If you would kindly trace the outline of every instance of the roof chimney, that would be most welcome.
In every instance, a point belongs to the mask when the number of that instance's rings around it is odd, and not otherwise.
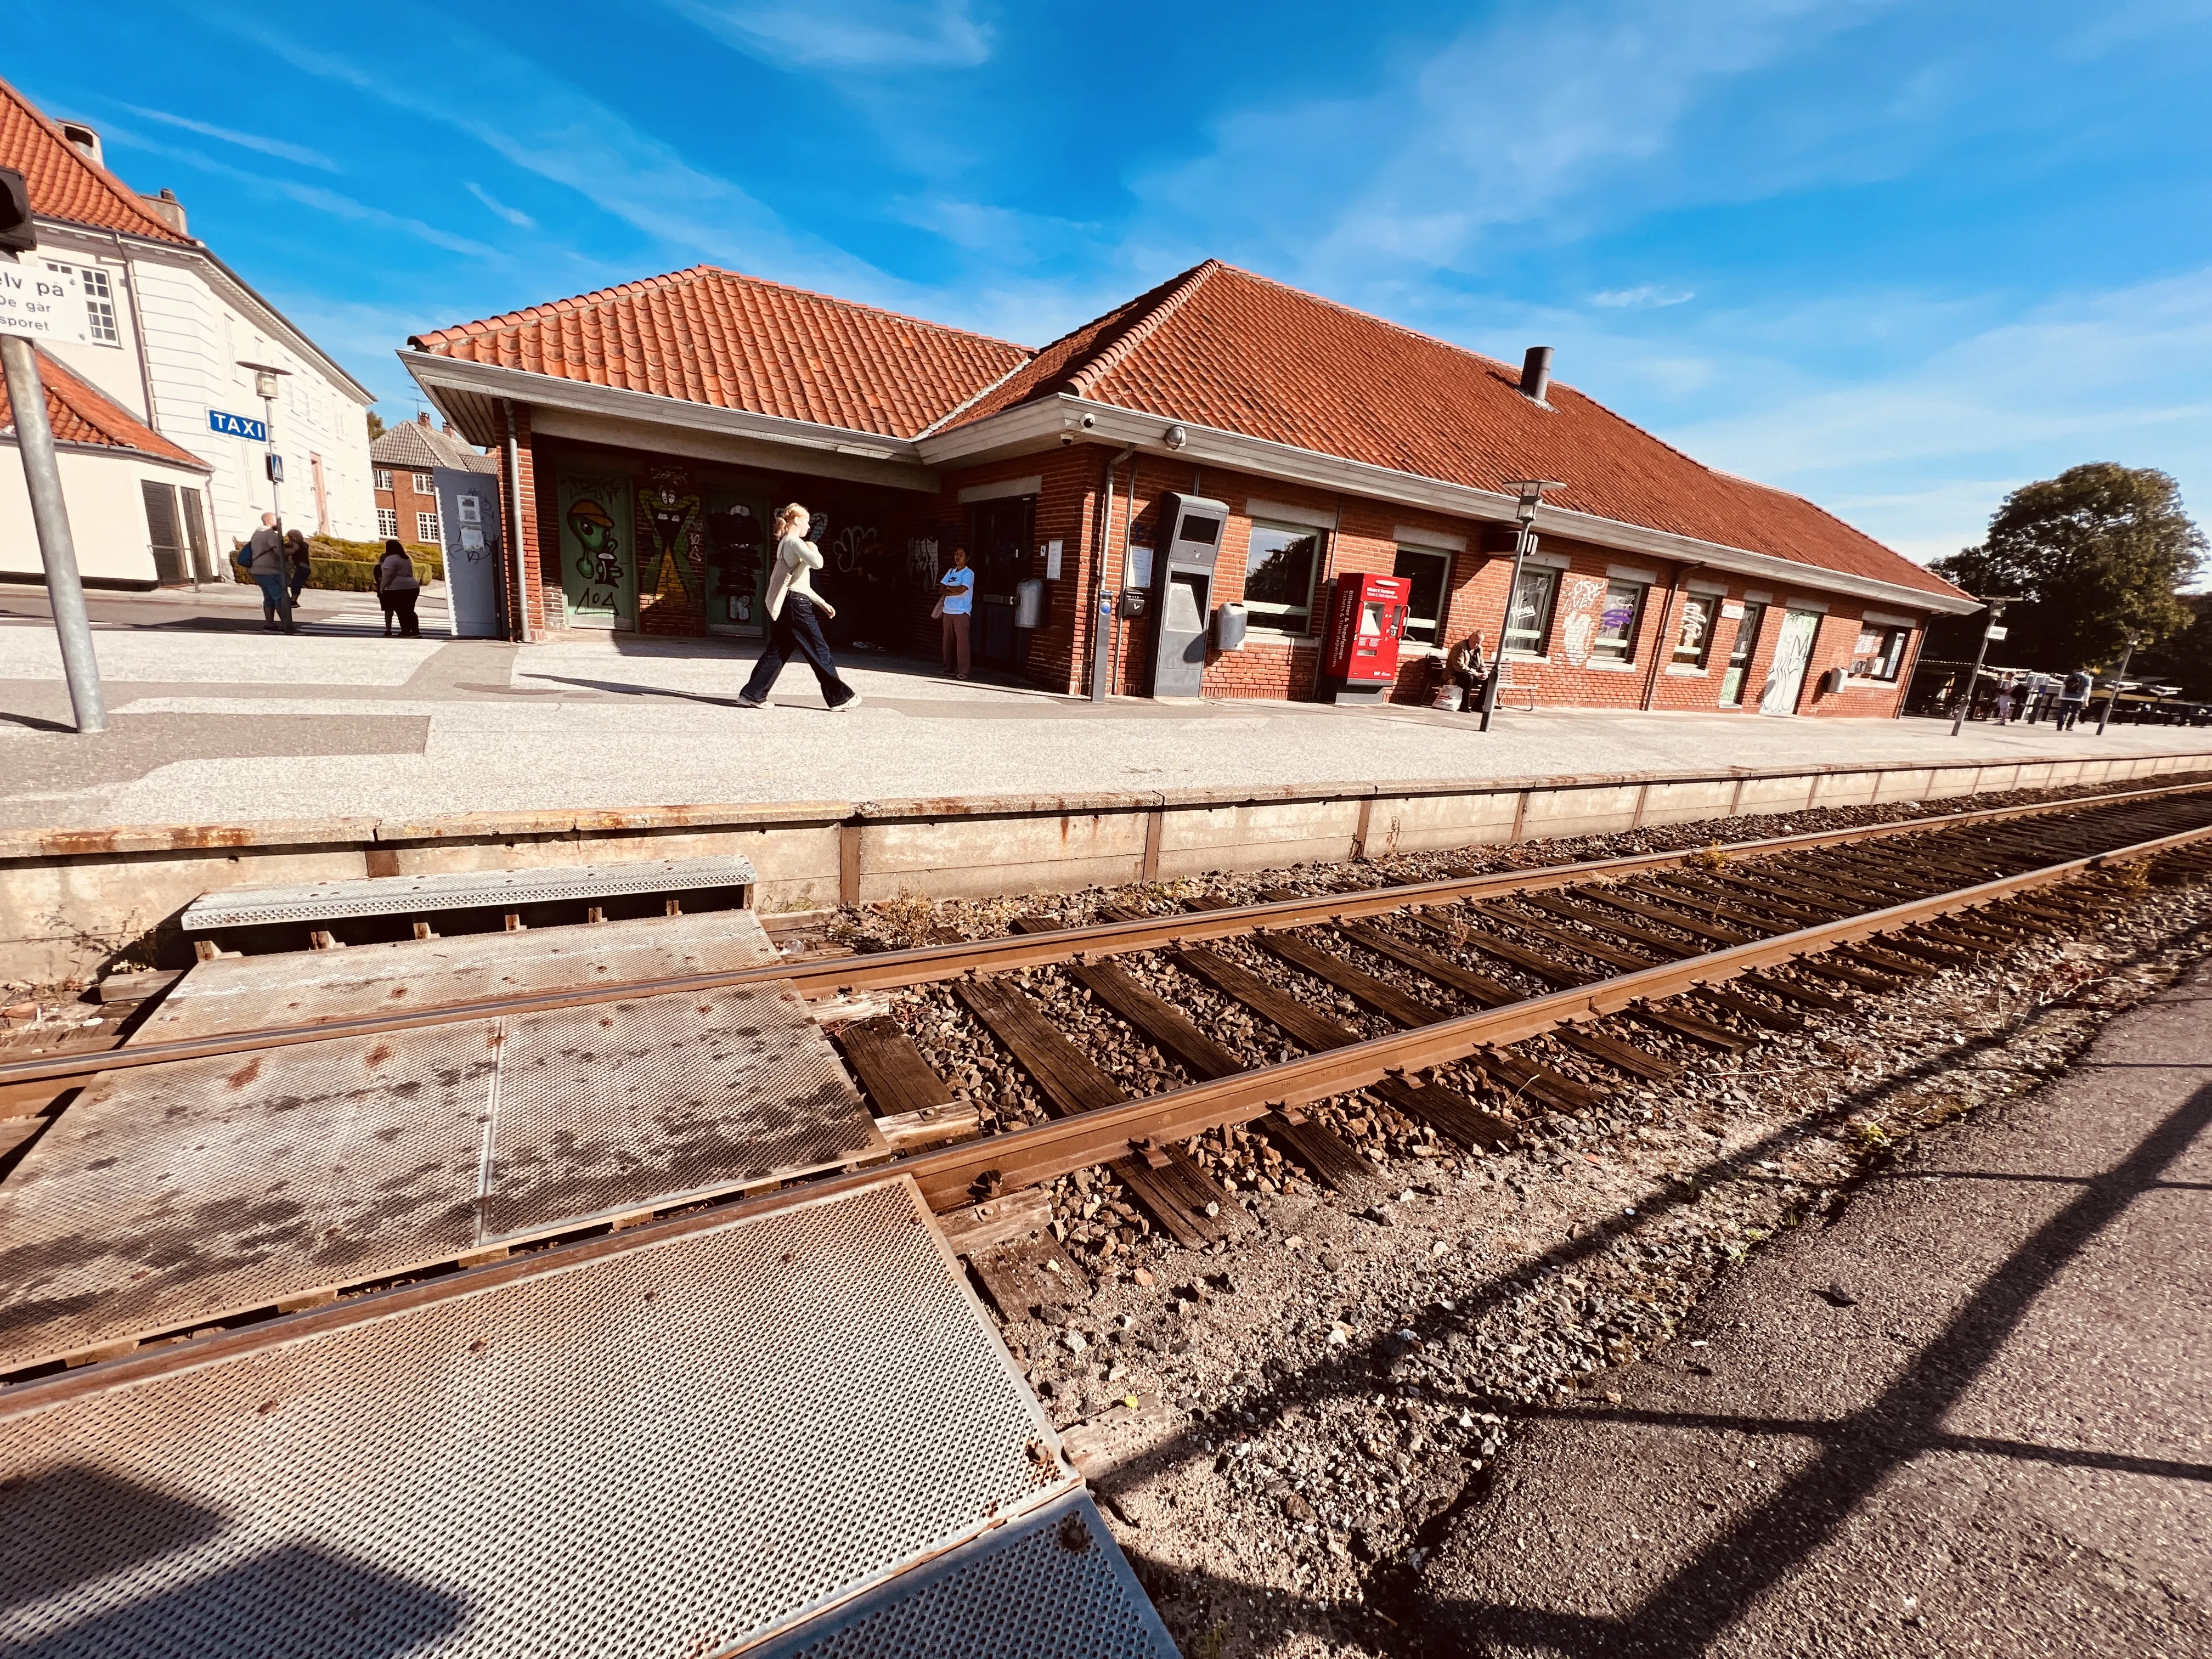
[[[1550,382],[1553,349],[1548,346],[1531,346],[1525,354],[1519,389],[1534,403],[1545,404]]]
[[[58,124],[63,136],[68,143],[94,165],[104,166],[102,143],[95,129],[79,122],[65,121]]]
[[[431,416],[426,409],[418,412],[417,421],[420,425],[428,428],[431,424]]]
[[[172,189],[165,187],[156,195],[140,194],[138,199],[150,213],[179,235],[188,235],[185,210]]]

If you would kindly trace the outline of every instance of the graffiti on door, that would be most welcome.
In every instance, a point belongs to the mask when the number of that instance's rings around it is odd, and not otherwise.
[[[570,621],[581,625],[615,626],[626,622],[635,607],[635,565],[629,544],[632,522],[630,479],[626,477],[563,472],[559,477],[561,562],[564,597]]]

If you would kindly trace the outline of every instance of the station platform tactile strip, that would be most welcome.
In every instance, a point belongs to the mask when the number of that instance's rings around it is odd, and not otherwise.
[[[0,1641],[45,1658],[313,1653],[322,1659],[413,1655],[710,1656],[753,1645],[1078,1489],[1079,1483],[909,1181],[896,1177],[840,1195],[591,1243],[20,1386],[0,1395]]]
[[[442,1025],[101,1074],[69,1106],[0,1188],[0,1372],[97,1351],[119,1340],[194,1327],[334,1285],[362,1284],[501,1243],[883,1155],[889,1150],[829,1042],[789,987],[770,983]]]

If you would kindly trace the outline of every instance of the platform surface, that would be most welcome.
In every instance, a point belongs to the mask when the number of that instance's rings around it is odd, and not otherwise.
[[[384,1659],[398,1656],[710,1656],[751,1645],[1073,1492],[1079,1483],[909,1182],[896,1180],[712,1224],[603,1241],[31,1384],[0,1395],[0,1640],[42,1658]]]
[[[100,1074],[0,1184],[0,1372],[276,1303],[328,1286],[360,1284],[492,1246],[769,1181],[841,1167],[889,1151],[834,1050],[794,990],[781,981],[441,1025]],[[356,977],[297,987],[307,1006],[389,1008],[402,986],[448,1001],[433,962],[446,941],[213,963],[212,995],[190,994],[198,967],[178,986],[176,1036],[261,1007],[251,988],[276,989],[289,972]],[[769,948],[749,912],[452,942],[508,952],[515,976],[562,983],[613,963],[757,957]],[[637,936],[609,954],[590,949],[593,937],[626,929]],[[663,949],[647,942],[656,928],[680,942]],[[537,941],[534,957],[507,940]]]
[[[596,865],[544,866],[357,878],[264,888],[229,890],[196,899],[180,915],[178,926],[188,934],[227,928],[400,915],[435,910],[482,909],[579,902],[642,893],[679,892],[751,885],[757,877],[750,860],[734,855],[717,858],[647,860]]]

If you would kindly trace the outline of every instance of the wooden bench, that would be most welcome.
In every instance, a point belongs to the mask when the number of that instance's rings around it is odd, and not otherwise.
[[[1497,702],[1502,705],[1512,693],[1522,693],[1527,696],[1526,712],[1534,712],[1538,686],[1538,670],[1534,665],[1507,661],[1493,671],[1498,677]]]

